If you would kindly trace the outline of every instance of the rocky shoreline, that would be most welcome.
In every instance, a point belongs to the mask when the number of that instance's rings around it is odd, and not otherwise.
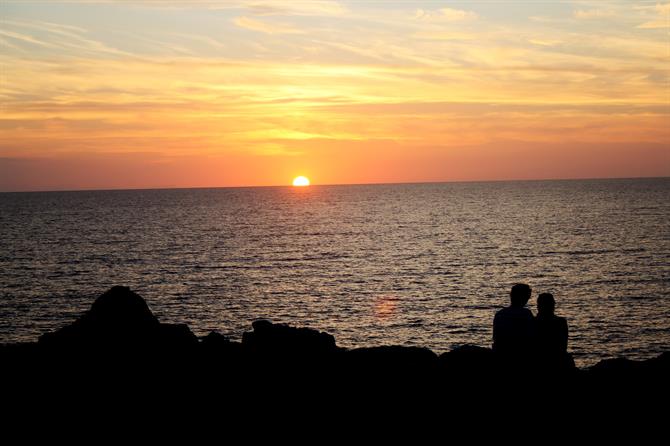
[[[163,324],[155,317],[143,299],[128,288],[117,286],[107,291],[94,302],[91,309],[70,325],[43,335],[34,343],[5,344],[0,347],[0,355],[5,373],[16,383],[31,383],[46,390],[62,387],[66,383],[72,389],[82,389],[104,377],[113,377],[116,383],[132,384],[138,375],[151,377],[155,385],[213,389],[225,382],[229,392],[289,389],[322,396],[326,393],[383,391],[391,386],[397,392],[404,390],[416,395],[447,391],[452,396],[473,388],[480,392],[501,392],[510,384],[545,386],[551,390],[570,389],[574,392],[610,391],[615,384],[618,392],[625,388],[638,395],[650,395],[660,389],[667,393],[670,372],[670,351],[647,361],[634,361],[623,358],[604,360],[589,368],[550,369],[534,365],[532,361],[510,365],[499,360],[488,347],[463,346],[439,355],[426,348],[394,346],[347,349],[338,347],[333,335],[308,328],[297,328],[264,320],[253,321],[252,331],[243,334],[242,342],[234,342],[215,331],[199,339],[184,324]]]

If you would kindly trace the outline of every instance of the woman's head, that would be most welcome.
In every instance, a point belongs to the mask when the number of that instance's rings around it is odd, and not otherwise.
[[[537,303],[537,308],[538,314],[543,314],[550,315],[554,314],[555,306],[555,301],[553,295],[550,293],[543,293],[538,296]]]

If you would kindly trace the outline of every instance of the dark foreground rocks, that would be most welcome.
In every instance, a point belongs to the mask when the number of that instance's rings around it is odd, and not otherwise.
[[[427,404],[475,403],[484,398],[506,398],[511,402],[532,394],[543,394],[558,401],[601,400],[620,402],[628,398],[664,399],[667,395],[670,360],[669,352],[648,361],[633,361],[625,359],[606,360],[588,369],[569,367],[553,368],[534,363],[532,359],[519,363],[504,362],[489,349],[475,346],[463,346],[438,356],[427,348],[395,346],[349,349],[340,348],[330,334],[307,328],[297,328],[264,320],[255,321],[239,343],[215,332],[198,339],[185,324],[164,324],[157,320],[143,299],[126,287],[114,287],[99,297],[88,311],[73,323],[54,332],[42,335],[36,343],[7,344],[0,347],[4,388],[21,393],[44,395],[62,392],[60,396],[87,395],[114,397],[120,395],[153,399],[167,395],[228,401],[241,395],[247,402],[277,398],[283,401],[339,401],[352,399],[397,402],[398,398],[409,399],[419,408]]]

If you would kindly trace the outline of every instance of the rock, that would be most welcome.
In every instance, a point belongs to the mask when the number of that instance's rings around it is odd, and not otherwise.
[[[670,352],[663,352],[660,356],[653,358],[644,361],[645,368],[653,373],[666,378],[670,375]]]
[[[131,349],[137,349],[149,347],[183,347],[197,344],[197,338],[185,324],[161,324],[149,308],[144,299],[127,287],[115,286],[96,299],[90,310],[70,325],[53,332],[42,335],[38,341],[40,345],[48,347],[89,347],[94,348],[109,347]]]
[[[640,371],[642,367],[640,362],[634,361],[624,358],[615,358],[603,360],[588,369],[589,374],[600,377],[617,378],[630,377]]]
[[[154,336],[154,341],[164,347],[177,348],[186,348],[196,346],[199,342],[197,337],[191,331],[189,327],[185,324],[164,324],[160,323],[156,328]]]
[[[201,344],[204,346],[216,348],[217,347],[225,347],[233,343],[225,336],[215,331],[212,331],[207,335],[201,338]]]
[[[381,373],[394,375],[415,372],[430,372],[434,371],[437,365],[437,355],[427,348],[398,346],[383,346],[354,349],[346,352],[345,359],[347,366],[350,370],[360,370],[372,373]]]
[[[234,342],[218,332],[213,331],[201,339],[200,344],[200,349],[207,358],[213,361],[239,360],[242,353],[242,344],[238,342]]]
[[[459,346],[448,352],[442,354],[439,358],[439,362],[444,372],[452,374],[477,374],[488,373],[494,365],[494,355],[492,349],[471,345]]]
[[[153,314],[142,297],[132,291],[127,287],[119,286],[115,286],[96,299],[89,311],[80,319],[82,323],[87,323],[101,327],[106,327],[110,328],[117,327],[122,325],[129,329],[143,329],[156,326],[160,323]]]
[[[274,324],[266,320],[257,320],[252,323],[253,331],[243,333],[242,346],[250,353],[256,355],[289,355],[293,357],[301,356],[320,357],[335,353],[338,349],[333,336],[327,333],[308,328],[297,328],[284,324]]]

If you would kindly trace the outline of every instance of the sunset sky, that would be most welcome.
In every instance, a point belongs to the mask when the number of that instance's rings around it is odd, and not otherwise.
[[[612,177],[670,176],[670,3],[623,1],[296,1],[243,0],[199,1],[1,1],[0,6],[0,191],[74,189],[288,185],[296,175],[306,175],[315,184]]]

